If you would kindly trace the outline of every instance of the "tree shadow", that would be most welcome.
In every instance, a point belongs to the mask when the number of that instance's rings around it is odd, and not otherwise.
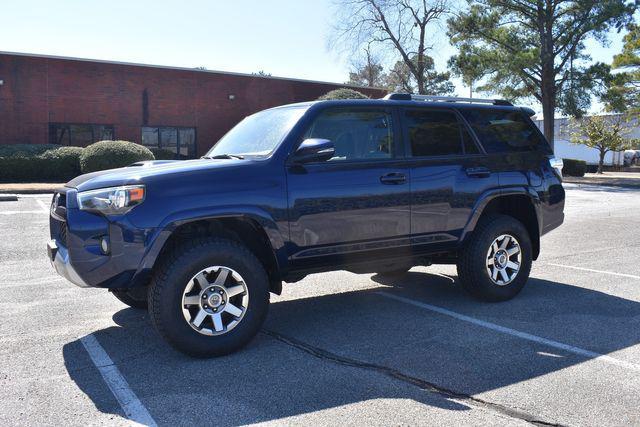
[[[640,329],[628,327],[629,317],[640,316],[640,303],[580,287],[532,278],[520,296],[506,303],[486,304],[471,300],[455,284],[455,278],[419,272],[412,272],[401,278],[371,277],[382,286],[375,289],[273,303],[265,328],[269,333],[260,333],[245,350],[226,357],[197,361],[171,350],[150,327],[146,313],[131,309],[121,310],[112,317],[118,325],[98,331],[93,334],[111,356],[134,391],[160,424],[212,423],[210,412],[217,408],[225,415],[214,424],[235,425],[273,420],[375,399],[411,399],[419,403],[449,410],[467,410],[466,405],[437,393],[426,393],[413,383],[390,379],[379,371],[358,363],[391,368],[407,376],[429,382],[453,392],[473,395],[542,376],[587,361],[586,357],[500,333],[385,297],[381,291],[423,302],[524,332],[604,354],[630,347],[640,342]],[[64,346],[64,359],[70,376],[102,412],[120,413],[120,409],[104,385],[100,388],[98,372],[91,366],[80,342],[76,341]],[[296,344],[324,350],[315,353]],[[339,362],[344,359],[356,362],[351,367]]]

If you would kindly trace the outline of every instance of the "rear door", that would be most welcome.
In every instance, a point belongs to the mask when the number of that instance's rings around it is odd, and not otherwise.
[[[288,202],[290,225],[290,263],[297,269],[319,267],[326,265],[347,264],[367,260],[374,254],[401,247],[410,248],[410,177],[403,160],[398,155],[398,131],[392,110],[384,107],[340,108],[323,109],[315,118],[303,138],[320,138],[332,140],[335,146],[335,156],[328,161],[287,166]]]
[[[431,252],[447,248],[457,243],[476,203],[481,194],[491,188],[497,187],[498,177],[489,160],[457,111],[450,109],[423,108],[405,108],[401,114],[411,177],[411,230],[414,249],[418,252]]]

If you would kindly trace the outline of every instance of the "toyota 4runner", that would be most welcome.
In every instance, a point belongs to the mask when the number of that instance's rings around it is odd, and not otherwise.
[[[73,179],[54,195],[51,207],[48,253],[57,272],[78,286],[107,288],[121,301],[133,307],[148,308],[153,325],[168,342],[183,353],[202,357],[223,355],[242,347],[257,333],[266,316],[271,292],[279,295],[283,282],[297,282],[312,273],[343,269],[357,273],[401,274],[416,265],[457,264],[459,285],[477,299],[500,302],[514,297],[524,286],[540,249],[540,236],[563,223],[564,192],[561,182],[561,160],[556,160],[547,141],[530,119],[534,111],[502,101],[391,94],[380,100],[319,101],[272,108],[247,117],[225,135],[205,156],[197,160],[140,162],[124,168],[87,174]]]

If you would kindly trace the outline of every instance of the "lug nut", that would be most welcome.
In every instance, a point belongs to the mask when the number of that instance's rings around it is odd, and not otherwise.
[[[222,296],[223,292],[221,289],[219,292]]]
[[[217,312],[217,308],[213,308],[213,311],[216,312]]]
[[[205,295],[204,293],[202,296],[203,299],[206,299],[207,297],[206,293]]]
[[[206,303],[204,306],[205,309],[208,309],[209,307]]]

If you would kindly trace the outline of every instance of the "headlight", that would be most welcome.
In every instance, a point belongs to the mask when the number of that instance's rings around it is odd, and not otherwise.
[[[82,192],[77,193],[78,206],[82,210],[93,211],[108,215],[117,215],[126,213],[135,206],[143,202],[145,198],[145,187],[142,185],[133,185],[129,186],[125,186],[106,188]]]

